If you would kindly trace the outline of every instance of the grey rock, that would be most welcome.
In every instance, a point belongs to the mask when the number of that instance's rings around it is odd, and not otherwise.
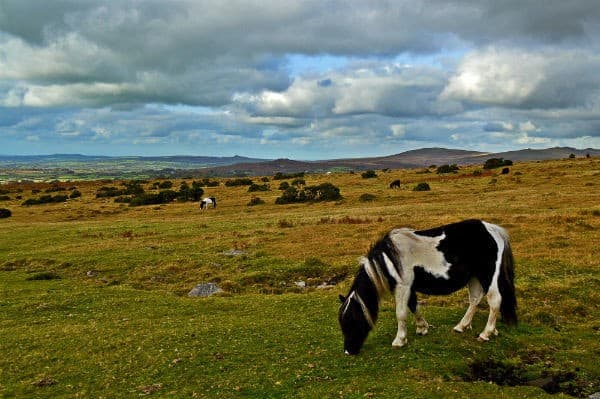
[[[207,297],[222,291],[215,283],[202,283],[195,286],[188,294],[189,297]]]

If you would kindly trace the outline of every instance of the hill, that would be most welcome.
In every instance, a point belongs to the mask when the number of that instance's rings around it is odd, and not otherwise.
[[[545,149],[526,149],[508,152],[490,153],[457,149],[435,148],[427,148],[412,150],[389,156],[365,158],[337,159],[316,161],[297,161],[286,159],[280,159],[272,161],[254,162],[216,167],[203,170],[203,174],[218,176],[237,175],[268,175],[280,172],[286,173],[301,172],[317,172],[380,169],[395,169],[425,167],[432,165],[455,164],[459,165],[482,164],[489,158],[500,158],[509,159],[515,162],[560,159],[568,158],[572,154],[579,158],[584,157],[588,154],[592,156],[600,156],[600,150],[594,149],[586,149],[580,150],[568,147],[557,147]]]

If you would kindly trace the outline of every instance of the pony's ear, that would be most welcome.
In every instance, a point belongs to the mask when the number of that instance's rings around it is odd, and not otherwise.
[[[345,302],[346,298],[345,296],[344,298],[344,296],[340,294],[339,297],[340,302],[343,303]]]

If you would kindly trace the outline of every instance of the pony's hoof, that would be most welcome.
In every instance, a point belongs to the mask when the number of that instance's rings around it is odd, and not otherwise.
[[[478,336],[478,341],[483,342],[487,342],[489,341],[489,337],[483,334],[483,333]]]
[[[453,329],[454,332],[461,333],[465,331],[463,330],[471,330],[472,328],[472,326],[470,324],[466,326],[463,327],[463,326],[459,324],[460,325],[456,325]]]
[[[419,335],[423,336],[427,334],[428,332],[428,327],[421,327],[416,329],[416,334]]]
[[[407,343],[407,338],[402,338],[404,339],[395,339],[392,344],[392,347],[395,348],[400,348],[406,345]]]

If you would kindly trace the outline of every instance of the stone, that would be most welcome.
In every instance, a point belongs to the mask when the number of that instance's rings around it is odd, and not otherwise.
[[[306,288],[306,282],[304,281],[297,281],[293,283],[295,284],[295,285],[300,288]]]
[[[188,294],[189,297],[207,297],[222,291],[215,283],[200,283],[193,288]]]

